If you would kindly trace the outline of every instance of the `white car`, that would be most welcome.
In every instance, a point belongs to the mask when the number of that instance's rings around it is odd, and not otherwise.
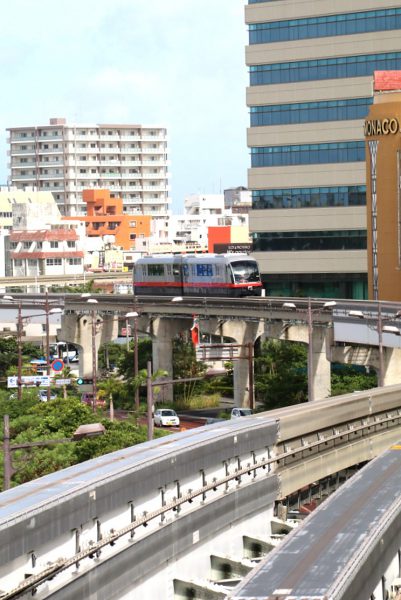
[[[234,418],[249,416],[253,414],[253,413],[252,409],[248,408],[247,408],[236,407],[232,409],[231,414],[231,419],[236,419]]]
[[[46,402],[48,398],[47,393],[47,389],[42,389],[38,390],[38,397],[40,401]],[[50,400],[54,400],[57,397],[55,393],[54,392],[50,392],[50,397],[49,395]]]
[[[180,425],[180,421],[178,416],[174,410],[170,409],[157,409],[154,414],[154,425],[157,426],[176,426],[176,427]]]

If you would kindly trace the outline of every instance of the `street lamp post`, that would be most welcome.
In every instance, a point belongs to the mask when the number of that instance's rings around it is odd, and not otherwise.
[[[323,306],[313,309],[312,306],[310,297],[308,297],[308,302],[306,311],[297,307],[293,302],[287,302],[283,303],[283,308],[288,308],[294,310],[299,313],[306,313],[306,317],[308,332],[308,348],[307,371],[308,401],[314,401],[313,368],[313,315],[323,310],[333,309],[337,303],[334,301],[328,301],[323,304]]]
[[[94,307],[91,312],[92,318],[91,336],[92,342],[92,395],[93,393],[92,402],[92,408],[94,412],[96,410],[97,390],[97,367],[96,344],[96,310]],[[98,303],[97,299],[92,298],[88,298],[87,303],[94,305]]]
[[[22,399],[22,334],[23,330],[22,311],[22,306],[20,301],[18,304],[17,330],[17,350],[18,354],[17,371],[17,396],[19,401],[23,400]]]
[[[127,329],[128,327],[128,319],[133,318],[134,320],[134,328],[133,330],[134,334],[133,338],[134,342],[134,375],[136,383],[135,386],[135,409],[139,411],[139,388],[137,384],[137,379],[139,370],[138,365],[138,332],[137,321],[139,314],[135,310],[131,312],[127,312],[125,316],[127,320]]]

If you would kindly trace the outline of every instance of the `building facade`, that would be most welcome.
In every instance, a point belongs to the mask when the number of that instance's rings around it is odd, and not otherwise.
[[[165,222],[170,210],[167,134],[165,127],[155,126],[102,124],[98,125],[68,125],[65,119],[50,119],[50,124],[42,126],[18,127],[8,129],[10,184],[20,189],[33,185],[39,190],[52,192],[63,215],[70,216],[86,213],[81,191],[87,188],[108,188],[113,195],[123,199],[124,212],[131,214],[147,214]]]
[[[91,237],[112,238],[115,245],[125,250],[131,250],[135,248],[137,239],[148,238],[151,236],[151,228],[152,218],[147,215],[132,215],[123,213],[123,203],[121,198],[111,197],[109,190],[93,189],[87,189],[83,191],[83,199],[87,208],[85,217],[67,217],[67,219],[81,221],[85,223],[87,237]]]
[[[368,273],[369,299],[401,302],[401,188],[400,178],[401,158],[401,71],[391,72],[376,72],[374,79],[374,102],[365,121],[364,133],[366,138],[367,170],[367,215],[368,237]]]
[[[298,295],[367,298],[367,242],[365,148],[363,122],[373,101],[372,78],[374,70],[401,69],[401,0],[336,0],[277,0],[273,1],[247,0],[246,22],[249,26],[249,44],[246,50],[246,60],[250,70],[250,84],[247,91],[247,102],[250,109],[250,126],[247,140],[252,154],[247,186],[252,190],[252,208],[250,219],[254,256],[258,259],[267,293],[274,295]]]
[[[76,230],[70,226],[61,226],[56,228],[35,230],[13,230],[10,235],[10,254],[13,276],[20,277],[26,276],[57,275],[64,274],[69,275],[82,273],[84,252]]]

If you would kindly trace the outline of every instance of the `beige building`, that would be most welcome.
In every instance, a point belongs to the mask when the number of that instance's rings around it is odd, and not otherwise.
[[[374,102],[365,121],[364,131],[366,138],[367,164],[368,269],[369,299],[401,302],[401,193],[400,176],[401,154],[401,71],[375,72],[374,85]]]
[[[82,198],[82,189],[91,188],[109,189],[112,195],[123,199],[124,211],[128,214],[146,214],[164,222],[170,210],[167,134],[165,127],[118,124],[82,125],[67,124],[65,119],[50,119],[49,125],[8,128],[10,183],[22,190],[29,186],[35,186],[40,190],[52,192],[63,216],[85,214],[85,205]],[[167,226],[164,233],[167,239]]]
[[[42,224],[44,215],[48,215],[49,211],[53,212],[53,207],[59,215],[59,212],[55,204],[54,198],[51,192],[40,191],[27,187],[24,191],[14,187],[0,187],[0,229],[11,230],[13,226],[13,213],[18,205],[37,205],[42,215]]]
[[[250,37],[245,59],[250,70],[250,83],[247,94],[251,123],[248,133],[248,144],[252,155],[247,185],[252,191],[252,210],[250,214],[250,229],[253,235],[254,255],[259,262],[268,294],[367,298],[367,249],[365,152],[363,123],[372,102],[372,77],[374,70],[401,69],[401,0],[279,0],[271,1],[249,0],[245,12]]]

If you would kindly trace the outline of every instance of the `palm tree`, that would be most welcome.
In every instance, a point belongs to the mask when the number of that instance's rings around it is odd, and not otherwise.
[[[112,374],[98,383],[98,397],[106,399],[108,401],[110,413],[110,418],[113,422],[114,416],[114,404],[113,399],[116,395],[121,394],[125,386],[124,382],[115,375]]]

